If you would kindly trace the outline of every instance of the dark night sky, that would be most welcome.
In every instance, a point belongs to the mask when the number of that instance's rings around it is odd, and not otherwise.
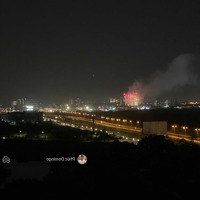
[[[0,65],[1,69],[0,90],[0,103],[5,103],[12,99],[24,97],[29,97],[47,101],[59,101],[63,102],[70,97],[77,97],[98,98],[116,96],[116,97],[127,91],[129,86],[137,79],[146,79],[159,69],[164,70],[167,64],[176,57],[182,54],[189,53],[195,54],[200,52],[200,8],[197,1],[162,1],[162,3],[139,0],[125,1],[73,0],[62,1],[56,0],[24,1],[20,1],[1,0],[0,21],[1,25],[0,34]]]

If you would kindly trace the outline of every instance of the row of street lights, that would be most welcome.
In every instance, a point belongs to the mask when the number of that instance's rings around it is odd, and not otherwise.
[[[182,126],[181,128],[184,130],[185,134],[187,134],[187,130],[190,129],[186,126]],[[173,125],[171,126],[172,128],[174,133],[176,133],[176,128],[178,128],[178,125]],[[200,131],[200,128],[196,128],[194,129],[197,134],[197,138]]]
[[[132,120],[122,119],[117,118],[113,118],[102,116],[101,115],[101,119],[109,120],[114,121],[120,122],[121,121],[125,123],[129,123],[127,122],[132,123],[134,122]],[[137,121],[137,124],[141,123],[139,122],[141,121]]]
[[[198,138],[198,134],[200,130],[200,128],[195,128],[195,132],[197,132],[197,136]]]

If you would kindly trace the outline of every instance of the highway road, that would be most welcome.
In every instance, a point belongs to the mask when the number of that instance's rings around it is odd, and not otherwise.
[[[138,143],[141,138],[141,129],[139,129],[131,127],[131,129],[130,130],[128,126],[114,124],[105,122],[99,120],[95,120],[95,126],[94,131],[98,131],[102,132],[104,128],[107,134],[111,134],[115,136],[117,138],[121,140],[119,141],[124,141],[134,143]],[[47,120],[51,120],[55,123],[62,126],[67,126],[75,128],[78,128],[82,130],[86,130],[93,131],[93,120],[88,118],[72,116],[67,116],[60,118],[59,115],[55,116],[56,115],[46,115],[45,118]]]
[[[140,128],[128,126],[112,123],[107,122],[99,120],[96,120],[95,118],[94,123],[95,125],[99,125],[111,128],[113,128],[129,132],[134,133],[132,132],[136,133],[140,133],[141,135],[142,129]],[[88,122],[93,123],[93,120],[92,119],[84,118],[86,117],[71,116],[67,116],[66,118],[78,120]]]
[[[94,119],[94,125],[112,129],[116,131],[122,131],[125,133],[127,133],[125,138],[130,141],[132,141],[134,137],[132,136],[136,134],[142,136],[142,128],[135,127],[131,126],[129,126],[113,123],[108,122],[100,120]],[[45,115],[52,119],[56,117],[59,119],[60,123],[61,122],[68,119],[70,120],[74,120],[82,122],[85,122],[91,125],[92,127],[93,119],[87,117],[77,116],[64,116],[60,117],[59,115],[51,115]],[[200,144],[200,140],[191,140],[191,137],[188,135],[179,134],[170,132],[167,132],[167,136],[173,139],[183,139],[187,141],[192,141]],[[121,136],[123,136],[123,134],[118,134]],[[92,129],[90,126],[90,130]],[[82,129],[84,128],[79,128]]]

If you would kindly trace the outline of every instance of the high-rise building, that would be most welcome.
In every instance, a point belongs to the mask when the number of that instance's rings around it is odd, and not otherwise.
[[[109,101],[109,103],[113,103],[116,104],[120,102],[120,100],[116,98],[110,98]]]
[[[37,101],[32,99],[22,98],[23,99],[18,99],[11,102],[12,110],[15,111],[32,111],[37,110],[39,106],[39,102]]]
[[[68,103],[70,107],[71,106],[74,106],[74,100],[73,99],[69,99]]]
[[[75,105],[76,107],[80,107],[81,105],[81,100],[78,98],[76,98],[75,101]]]
[[[77,99],[69,99],[68,104],[70,107],[79,107],[83,104],[82,103],[80,98],[75,98]]]
[[[119,102],[119,106],[121,106],[121,107],[125,105],[124,98],[122,97],[120,97]]]

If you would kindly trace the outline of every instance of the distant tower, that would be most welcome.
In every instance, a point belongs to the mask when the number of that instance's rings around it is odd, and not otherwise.
[[[70,99],[68,103],[70,107],[71,106],[74,106],[74,100],[72,99]]]
[[[125,105],[124,100],[123,96],[122,98],[121,96],[119,100],[119,105],[122,106],[124,106]]]
[[[78,98],[76,98],[75,102],[75,106],[80,107],[81,105],[81,100]]]

